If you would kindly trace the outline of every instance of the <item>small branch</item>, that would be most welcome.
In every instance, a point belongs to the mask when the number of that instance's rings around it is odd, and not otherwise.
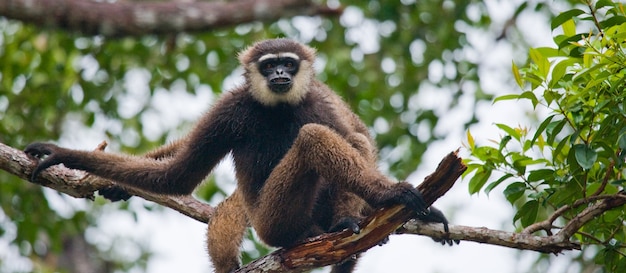
[[[0,16],[23,21],[41,26],[61,28],[71,31],[76,31],[88,35],[101,35],[118,37],[123,36],[136,36],[150,34],[176,34],[182,32],[191,32],[204,31],[256,21],[275,21],[283,17],[289,17],[297,15],[325,15],[336,16],[343,12],[339,9],[332,9],[309,0],[247,0],[225,1],[167,1],[163,2],[143,1],[132,2],[126,1],[57,0],[1,0],[0,5]]]
[[[569,221],[555,236],[560,236],[563,238],[568,239],[576,232],[585,224],[601,214],[609,210],[622,206],[626,203],[626,196],[622,193],[617,194],[601,200],[594,204],[588,207]]]
[[[593,1],[589,0],[586,1],[586,2],[590,12],[591,16],[593,19],[594,24],[598,30],[600,35],[602,36],[604,35],[603,30],[597,18],[596,11],[593,6]]]
[[[489,229],[485,227],[472,227],[456,225],[449,225],[450,230],[448,235],[441,229],[441,224],[425,223],[416,220],[412,220],[403,225],[399,232],[403,234],[412,234],[423,235],[438,239],[444,238],[446,236],[451,239],[469,241],[525,250],[529,250],[538,251],[544,253],[560,253],[564,250],[581,250],[580,244],[569,241],[569,237],[565,238],[558,236],[539,236],[523,233],[516,233]]]
[[[553,213],[549,218],[543,221],[535,223],[525,228],[522,232],[526,234],[531,234],[540,230],[545,230],[550,236],[553,224],[556,219],[561,216],[566,212],[579,206],[600,200],[606,199],[621,198],[626,202],[626,196],[622,194],[616,195],[594,195],[587,198],[583,199],[576,200],[573,204],[569,205],[565,205],[560,208]]]

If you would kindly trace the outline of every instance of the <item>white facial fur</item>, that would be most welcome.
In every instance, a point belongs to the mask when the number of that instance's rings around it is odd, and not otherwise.
[[[290,58],[297,60],[300,60],[299,56],[291,52],[280,52],[282,53],[274,54],[268,54],[264,55],[259,58],[258,62],[261,62],[268,59],[285,58],[289,57]]]
[[[266,78],[260,72],[256,63],[249,63],[247,69],[249,71],[252,95],[261,103],[268,106],[274,106],[280,103],[287,103],[292,105],[296,105],[301,102],[307,93],[311,84],[311,80],[314,76],[314,70],[311,63],[305,60],[301,60],[298,72],[293,79],[293,84],[290,90],[284,93],[277,93],[273,92],[268,88]],[[266,54],[259,58],[258,62],[272,58],[289,57],[296,60],[300,60],[299,56],[291,52],[283,52],[276,54]]]

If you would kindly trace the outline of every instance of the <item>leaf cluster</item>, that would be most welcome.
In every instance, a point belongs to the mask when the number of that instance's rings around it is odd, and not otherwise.
[[[512,68],[514,77],[523,93],[500,96],[495,101],[513,100],[530,102],[535,109],[547,110],[548,114],[535,129],[496,123],[503,136],[492,146],[478,146],[468,130],[467,137],[471,157],[468,161],[469,192],[477,193],[481,190],[488,194],[496,187],[503,186],[503,194],[510,203],[519,209],[512,220],[525,229],[535,223],[549,219],[553,225],[545,230],[548,234],[557,231],[588,206],[594,203],[592,199],[624,194],[626,167],[626,28],[626,14],[622,3],[603,0],[584,2],[583,6],[563,12],[551,20],[555,46],[529,49],[529,63],[520,68],[513,62]],[[608,272],[620,272],[626,270],[625,246],[626,232],[624,221],[626,216],[624,207],[608,211],[583,225],[571,239],[586,245],[598,245],[603,248],[595,257],[595,263],[603,265]]]

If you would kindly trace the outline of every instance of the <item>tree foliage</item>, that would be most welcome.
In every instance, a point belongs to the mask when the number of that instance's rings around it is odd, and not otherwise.
[[[542,232],[549,234],[565,230],[587,210],[601,200],[624,197],[626,166],[626,55],[626,15],[623,5],[607,1],[588,2],[584,5],[562,12],[552,20],[551,27],[554,32],[554,47],[530,48],[529,63],[520,68],[513,62],[512,68],[515,81],[524,92],[497,97],[494,101],[515,100],[530,102],[535,110],[548,113],[535,128],[496,124],[503,134],[496,146],[477,145],[468,130],[467,139],[472,157],[469,161],[469,189],[471,193],[484,192],[488,194],[500,186],[506,199],[518,209],[512,220],[527,233]],[[583,245],[585,251],[593,251],[593,262],[603,266],[603,272],[622,272],[626,270],[625,243],[625,208],[620,206],[590,220],[572,234],[572,239]]]

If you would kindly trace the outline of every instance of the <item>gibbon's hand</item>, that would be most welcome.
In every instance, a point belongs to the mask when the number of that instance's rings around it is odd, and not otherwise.
[[[67,149],[65,149],[53,144],[36,142],[37,143],[32,143],[27,146],[23,151],[28,155],[38,159],[38,163],[36,167],[31,174],[31,181],[35,180],[39,173],[51,166],[63,163],[61,160],[62,156],[60,155]]]
[[[336,232],[341,231],[346,229],[351,230],[353,234],[359,234],[361,230],[360,225],[359,227],[360,220],[354,217],[352,217],[346,216],[341,218],[338,223],[337,223],[329,229],[329,232]]]
[[[428,213],[425,215],[421,215],[415,218],[422,221],[432,223],[442,223],[444,226],[444,230],[447,235],[443,238],[439,239],[433,238],[434,241],[442,244],[443,245],[447,244],[450,246],[460,243],[460,240],[454,240],[449,238],[449,231],[448,220],[440,210],[436,208],[431,206]]]
[[[98,192],[101,196],[113,202],[120,201],[126,201],[132,197],[133,195],[129,193],[123,188],[119,186],[115,185],[99,189]]]

